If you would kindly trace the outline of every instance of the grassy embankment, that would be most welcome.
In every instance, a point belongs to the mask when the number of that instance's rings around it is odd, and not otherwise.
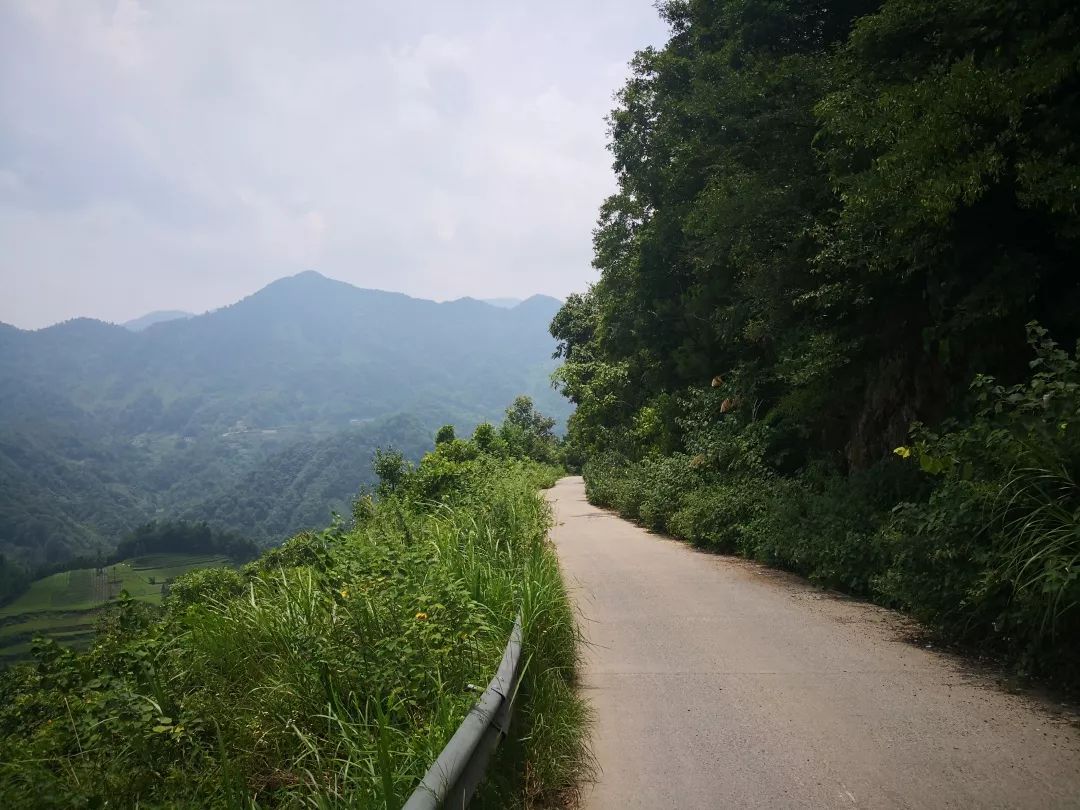
[[[583,736],[587,710],[574,691],[577,630],[548,534],[550,511],[537,489],[553,482],[559,472],[467,441],[441,443],[415,470],[383,462],[379,501],[360,499],[354,508],[355,527],[299,536],[239,571],[216,567],[179,577],[161,608],[125,598],[90,652],[80,656],[47,642],[36,649],[36,666],[12,668],[0,685],[0,804],[10,807],[65,807],[104,804],[185,807],[228,806],[399,807],[447,741],[497,667],[516,613],[522,615],[526,664],[512,735],[500,753],[478,805],[492,807],[538,806],[564,801],[587,765]]]

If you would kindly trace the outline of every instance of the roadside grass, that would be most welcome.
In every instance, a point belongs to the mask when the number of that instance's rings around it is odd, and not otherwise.
[[[565,472],[557,467],[536,465],[529,472],[529,490],[534,497],[516,497],[508,490],[491,503],[506,506],[497,510],[495,523],[486,525],[476,522],[477,506],[463,511],[448,510],[435,518],[440,521],[434,536],[441,555],[463,578],[472,577],[474,591],[497,593],[501,603],[497,610],[502,638],[508,638],[516,611],[520,611],[526,657],[515,725],[491,770],[495,776],[479,793],[475,805],[482,808],[527,808],[569,805],[583,781],[591,775],[594,766],[585,742],[591,717],[587,703],[577,694],[580,634],[556,554],[548,538],[551,521],[550,507],[535,491],[551,487]],[[513,537],[513,527],[532,527],[532,533],[519,544],[505,547],[509,563],[524,574],[508,581],[500,570],[499,537]],[[495,486],[508,487],[505,479]]]
[[[548,535],[550,511],[537,489],[559,476],[554,468],[482,455],[459,460],[437,449],[410,476],[445,493],[436,501],[415,498],[407,484],[357,514],[358,526],[299,536],[240,571],[212,567],[179,577],[162,609],[124,598],[91,651],[80,658],[49,644],[37,651],[37,667],[14,668],[0,684],[0,805],[11,807],[86,806],[104,804],[186,807],[400,807],[458,726],[499,662],[516,614],[521,611],[526,661],[514,725],[477,804],[491,809],[561,805],[587,769],[585,705],[573,689],[577,671],[577,628]]]

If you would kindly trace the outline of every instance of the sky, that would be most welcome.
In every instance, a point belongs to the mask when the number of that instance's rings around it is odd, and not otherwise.
[[[234,302],[280,277],[311,269],[356,285],[436,299],[567,294],[592,282],[591,237],[600,202],[615,189],[605,121],[635,50],[665,42],[667,31],[650,0],[370,0],[299,2],[268,0],[0,0],[0,321],[32,329],[81,315],[119,322],[162,308],[201,312]]]

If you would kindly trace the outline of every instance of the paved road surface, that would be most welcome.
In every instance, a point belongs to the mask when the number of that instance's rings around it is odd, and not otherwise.
[[[590,643],[583,687],[595,710],[594,750],[603,774],[586,795],[586,810],[706,808],[1080,808],[1080,727],[1062,709],[1003,692],[953,658],[905,641],[903,620],[894,613],[813,589],[800,580],[739,560],[699,553],[679,543],[650,534],[586,503],[581,478],[566,478],[550,491],[558,523],[552,532]]]

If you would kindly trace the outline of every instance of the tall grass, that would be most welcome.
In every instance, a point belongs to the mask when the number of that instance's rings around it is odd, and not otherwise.
[[[1066,466],[1061,464],[1052,467],[1019,466],[1013,469],[1001,489],[995,505],[995,517],[1000,526],[997,557],[991,579],[1011,583],[1015,600],[1031,603],[1040,616],[1038,635],[1053,638],[1059,631],[1062,618],[1080,605],[1080,487]]]
[[[239,572],[217,569],[195,572],[177,582],[162,615],[127,601],[92,651],[80,657],[43,643],[35,666],[12,670],[0,684],[0,805],[11,807],[109,806],[395,808],[401,805],[458,726],[497,666],[517,612],[521,612],[526,662],[515,724],[479,800],[482,807],[546,806],[571,790],[588,765],[584,744],[586,710],[573,688],[577,664],[577,628],[548,535],[550,513],[536,486],[552,478],[552,471],[531,463],[483,456],[451,461],[435,459],[415,472],[428,487],[434,475],[453,478],[437,500],[418,499],[406,486],[366,512],[361,526],[299,536]]]

